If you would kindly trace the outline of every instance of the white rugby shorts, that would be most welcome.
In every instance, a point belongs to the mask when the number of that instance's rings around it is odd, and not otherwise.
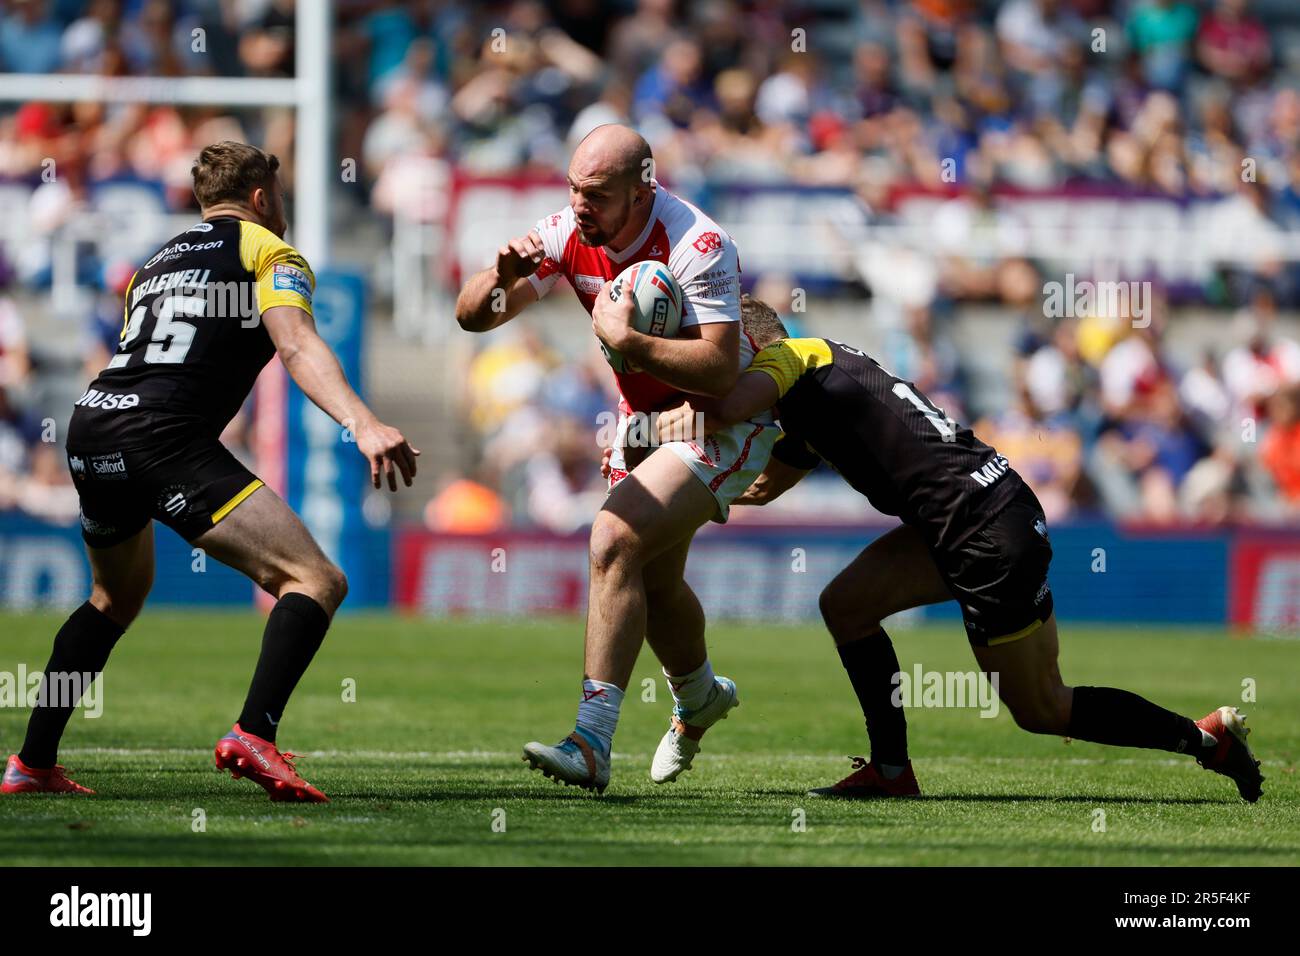
[[[718,512],[711,520],[720,523],[727,522],[730,504],[745,491],[762,472],[769,460],[772,448],[782,432],[775,424],[747,421],[709,435],[699,441],[670,441],[660,445],[677,456],[712,493],[718,506]],[[610,461],[609,490],[628,475],[627,460],[624,451],[631,416],[621,413]]]

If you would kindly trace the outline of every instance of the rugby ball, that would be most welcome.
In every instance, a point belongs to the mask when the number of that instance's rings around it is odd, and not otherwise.
[[[666,338],[676,337],[681,324],[683,297],[679,284],[667,266],[657,261],[643,261],[631,265],[615,278],[609,292],[611,299],[618,302],[625,279],[629,285],[636,307],[632,324],[640,333]],[[619,352],[601,343],[606,359],[616,372],[632,373],[639,370]]]

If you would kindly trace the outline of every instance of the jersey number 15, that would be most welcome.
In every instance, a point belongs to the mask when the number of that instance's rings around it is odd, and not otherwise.
[[[150,364],[176,364],[183,363],[196,335],[196,325],[178,320],[174,316],[199,317],[205,315],[206,299],[201,297],[167,296],[158,309],[149,344],[145,352],[144,361]],[[131,345],[140,334],[149,307],[142,304],[132,312],[123,333],[119,349],[127,350],[115,356],[109,364],[109,368],[121,367],[129,361]]]

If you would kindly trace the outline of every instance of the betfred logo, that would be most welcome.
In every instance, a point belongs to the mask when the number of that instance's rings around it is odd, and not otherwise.
[[[133,408],[139,405],[140,399],[138,394],[134,393],[123,394],[107,393],[90,388],[74,404],[78,406],[111,410],[125,410]]]
[[[702,253],[718,250],[722,247],[722,242],[720,234],[716,232],[704,232],[692,244],[693,248]]]
[[[663,337],[666,328],[667,322],[668,301],[662,299],[656,299],[653,306],[653,313],[649,327],[648,334]]]

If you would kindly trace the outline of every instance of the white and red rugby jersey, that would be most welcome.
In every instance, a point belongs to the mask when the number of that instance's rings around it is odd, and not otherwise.
[[[732,238],[719,226],[696,207],[656,184],[655,197],[648,222],[640,235],[621,252],[582,244],[571,206],[540,220],[535,227],[541,236],[546,257],[529,279],[539,299],[548,293],[562,274],[567,279],[590,314],[601,286],[635,262],[653,260],[664,263],[677,279],[685,298],[681,326],[740,321],[740,291],[738,255]],[[681,392],[646,373],[615,373],[624,411],[652,412],[676,403]],[[755,350],[741,328],[739,369],[749,366]]]

